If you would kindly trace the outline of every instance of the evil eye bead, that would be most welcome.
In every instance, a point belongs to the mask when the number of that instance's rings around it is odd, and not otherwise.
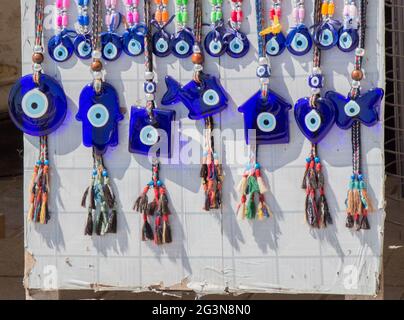
[[[91,56],[91,50],[92,52],[91,44],[88,42],[84,40],[79,43],[76,48],[76,52],[79,58],[86,59],[90,58]]]
[[[334,34],[330,29],[326,28],[322,30],[319,36],[319,43],[322,49],[327,50],[325,49],[329,49],[333,47],[336,41],[335,42]]]
[[[259,78],[269,78],[271,74],[271,73],[269,65],[265,64],[267,65],[261,65],[257,67],[256,72],[256,76]]]
[[[48,104],[49,106],[48,100],[45,94],[38,89],[33,89],[25,94],[23,98],[21,103],[22,109],[25,115],[33,119],[37,119],[43,117],[46,113],[48,109]]]
[[[175,44],[174,51],[178,56],[185,56],[191,53],[191,46],[184,40],[180,40]]]
[[[100,128],[106,125],[109,119],[109,113],[107,109],[104,105],[100,104],[95,104],[88,110],[87,114],[87,118],[90,123],[93,127]]]
[[[209,89],[204,93],[202,98],[204,103],[209,106],[213,106],[218,104],[220,99],[218,93],[212,89]]]
[[[111,61],[117,59],[118,57],[118,49],[114,43],[110,42],[109,42],[104,46],[103,51],[103,57],[107,60]]]
[[[262,112],[264,113],[259,114],[257,118],[257,125],[260,130],[264,132],[272,132],[276,127],[276,119],[274,115],[270,113],[266,112]]]
[[[144,145],[151,146],[157,143],[159,136],[157,129],[150,125],[146,126],[147,127],[142,128],[139,134],[140,140]]]
[[[358,103],[357,104],[354,100],[350,100],[344,107],[344,111],[346,115],[350,117],[354,117],[358,115],[360,113],[361,109]]]
[[[156,83],[154,82],[149,82],[149,81],[144,83],[144,92],[148,94],[152,94],[156,92]]]
[[[315,110],[313,110],[307,114],[305,118],[305,125],[308,130],[312,132],[317,132],[321,125],[321,118],[317,111]]]
[[[158,56],[158,54],[162,55],[166,54],[169,50],[169,45],[168,41],[164,38],[159,38],[156,42],[154,46],[155,51]]]
[[[214,40],[209,43],[209,53],[210,51],[213,55],[217,55],[220,54],[223,48],[223,44],[222,43],[220,40]]]
[[[280,54],[280,46],[275,37],[273,37],[267,42],[266,47],[266,51],[268,55],[272,56],[276,56]]]
[[[348,29],[350,30],[341,29],[339,37],[338,46],[340,50],[344,52],[348,52],[352,51],[357,47],[359,40],[358,31],[355,29]]]
[[[63,62],[67,60],[69,57],[69,52],[67,48],[62,44],[57,45],[54,50],[52,55],[55,60],[59,62]]]
[[[313,88],[318,89],[323,87],[323,79],[322,75],[316,74],[309,76],[308,83],[311,88]]]
[[[240,54],[243,50],[244,48],[244,44],[242,40],[237,37],[233,37],[235,38],[231,40],[229,44],[229,50],[236,54]]]
[[[339,40],[339,44],[341,48],[346,49],[350,48],[351,47],[353,42],[352,39],[352,38],[348,32],[343,32],[340,36]]]
[[[134,38],[129,41],[127,46],[127,50],[131,55],[136,56],[140,55],[142,53],[143,49],[143,48],[140,42]]]
[[[304,35],[300,33],[296,33],[292,41],[291,40],[290,48],[297,54],[304,54],[308,52],[311,48],[311,41]]]

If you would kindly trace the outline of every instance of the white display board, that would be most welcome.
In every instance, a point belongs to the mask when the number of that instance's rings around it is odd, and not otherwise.
[[[88,185],[92,169],[91,150],[81,144],[81,123],[75,120],[81,88],[92,80],[88,61],[84,62],[74,57],[65,63],[55,64],[47,55],[44,67],[46,73],[57,78],[61,82],[68,97],[68,115],[62,127],[50,136],[51,186],[50,210],[52,218],[47,226],[25,223],[25,244],[27,255],[27,270],[26,287],[33,289],[93,289],[142,291],[151,288],[189,288],[203,294],[231,292],[358,294],[372,295],[377,292],[381,270],[384,222],[384,183],[383,130],[382,123],[362,131],[364,169],[370,193],[378,210],[370,216],[371,230],[356,232],[345,228],[345,200],[351,169],[351,133],[334,127],[318,147],[326,177],[326,191],[334,224],[323,230],[311,230],[304,221],[305,192],[300,188],[306,158],[309,151],[309,143],[298,130],[291,111],[290,116],[291,144],[260,147],[259,158],[271,190],[267,198],[275,217],[264,221],[237,221],[235,211],[239,197],[236,190],[244,164],[239,155],[246,153],[242,134],[222,142],[222,161],[225,174],[223,212],[204,212],[202,208],[204,199],[200,186],[199,163],[162,165],[161,176],[168,188],[172,212],[173,244],[157,247],[153,243],[140,241],[142,217],[131,209],[134,201],[152,174],[147,157],[128,153],[128,111],[119,126],[119,146],[108,150],[105,159],[119,203],[118,234],[99,237],[83,236],[87,211],[80,206],[82,193]],[[245,17],[242,29],[248,34],[252,47],[248,55],[241,59],[206,57],[205,71],[218,76],[229,94],[229,107],[214,120],[223,129],[241,129],[244,121],[236,108],[258,89],[258,80],[255,75],[257,63],[255,10],[254,1],[243,1]],[[283,55],[272,59],[271,88],[293,103],[299,98],[310,94],[306,79],[312,67],[312,54],[296,58],[286,51]],[[367,53],[365,63],[366,79],[362,82],[365,90],[375,86],[384,87],[384,1],[368,1]],[[144,72],[143,57],[130,58],[123,54],[117,62],[105,63],[107,80],[118,90],[122,108],[144,104],[143,81]],[[324,92],[331,88],[345,94],[349,89],[349,75],[353,68],[354,54],[341,53],[337,48],[323,53],[322,68],[326,80]],[[202,124],[188,119],[185,107],[180,104],[175,107],[180,129],[174,138],[177,147],[173,159],[178,159],[179,153],[185,153],[191,144],[201,142]],[[181,60],[171,57],[156,60],[159,100],[165,91],[164,78],[168,73],[184,84],[192,78],[191,59]],[[23,73],[30,73],[32,51],[35,1],[22,0],[22,19]],[[27,192],[38,149],[38,138],[25,136],[24,188]],[[54,1],[47,0],[45,11],[45,40],[53,34]],[[291,24],[292,1],[282,1],[284,30]],[[307,0],[306,4],[307,24],[311,25],[314,0]],[[344,0],[336,0],[336,18],[341,19]],[[209,21],[209,0],[204,0],[205,23]],[[77,10],[72,0],[71,25],[75,20]],[[225,17],[229,16],[230,5],[226,0],[224,8]],[[28,208],[26,191],[24,200],[25,216]],[[170,1],[170,12],[174,12],[174,1]],[[118,4],[123,13],[123,1]],[[174,31],[173,24],[167,30]],[[193,158],[200,161],[197,153]]]

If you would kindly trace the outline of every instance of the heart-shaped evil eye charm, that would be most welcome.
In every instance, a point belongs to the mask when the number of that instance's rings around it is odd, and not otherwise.
[[[91,58],[92,49],[91,42],[91,37],[88,35],[77,35],[77,36],[74,41],[74,50],[76,55],[81,59],[87,59]]]
[[[226,51],[228,55],[234,58],[239,58],[244,56],[248,53],[250,45],[248,38],[243,33],[232,30],[231,31],[225,34],[223,39],[226,44]]]
[[[297,56],[301,56],[307,54],[311,50],[312,46],[312,40],[309,31],[305,25],[300,25],[291,30],[288,35],[286,41],[286,45],[289,51],[293,54]]]
[[[171,52],[170,47],[170,37],[167,33],[160,30],[154,34],[152,38],[153,46],[153,52],[156,56],[160,57],[164,57],[168,56]]]
[[[48,52],[50,56],[54,61],[59,62],[64,62],[68,60],[72,55],[74,51],[74,46],[72,41],[67,33],[67,31],[63,31],[63,32],[59,34],[54,36],[49,40],[48,45]]]
[[[272,113],[266,112],[261,112],[257,117],[257,125],[258,129],[264,132],[272,132],[276,127],[277,122],[275,117]]]
[[[334,47],[338,42],[339,34],[338,34],[340,27],[340,22],[333,20],[329,20],[322,23],[316,27],[315,26],[313,39],[315,43],[320,49],[324,50],[328,50]]]
[[[12,88],[9,95],[9,111],[10,117],[16,126],[22,131],[27,134],[35,136],[41,136],[49,134],[56,130],[62,123],[65,118],[67,110],[67,100],[64,91],[54,79],[42,73],[39,79],[39,85],[33,81],[33,75],[27,75],[21,78]]]
[[[117,34],[111,33],[105,33],[101,35],[102,51],[102,56],[105,60],[109,61],[113,61],[119,58],[122,52],[122,44],[121,39]]]
[[[347,29],[341,28],[339,35],[338,47],[341,51],[345,52],[349,52],[353,51],[358,45],[359,41],[358,29]]]
[[[122,36],[123,49],[126,54],[130,56],[137,56],[141,55],[144,51],[144,39],[146,32],[146,27],[141,24],[137,26],[127,30]]]
[[[185,58],[188,57],[192,54],[192,50],[194,43],[194,38],[191,31],[188,29],[184,29],[179,32],[173,37],[172,38],[170,42],[170,48],[175,57],[181,58]]]
[[[277,56],[281,54],[284,50],[286,46],[286,39],[283,33],[273,34],[271,33],[266,36],[266,42],[265,49],[267,54],[271,56]]]
[[[227,43],[224,41],[223,36],[224,35],[222,30],[218,28],[209,32],[206,36],[204,42],[205,49],[208,54],[213,57],[219,57],[223,55],[226,51],[227,47]]]

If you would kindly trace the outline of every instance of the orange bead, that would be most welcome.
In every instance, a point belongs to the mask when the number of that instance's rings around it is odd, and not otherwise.
[[[162,0],[162,2],[164,5],[168,5],[169,1],[170,0]]]
[[[200,53],[194,53],[192,56],[192,63],[195,64],[202,64],[204,60],[203,55]]]
[[[160,24],[162,21],[162,12],[159,10],[158,9],[155,13],[155,20]]]
[[[42,53],[37,53],[39,52],[35,53],[34,53],[32,57],[32,61],[35,63],[39,64],[43,62],[44,61],[44,57]]]
[[[97,72],[102,70],[103,66],[102,67],[102,62],[100,60],[96,60],[92,62],[91,66],[91,70]]]
[[[168,22],[169,18],[169,14],[168,11],[164,10],[162,13],[162,22],[164,23]]]
[[[356,81],[359,81],[363,79],[363,72],[360,70],[354,70],[351,75],[352,79]]]

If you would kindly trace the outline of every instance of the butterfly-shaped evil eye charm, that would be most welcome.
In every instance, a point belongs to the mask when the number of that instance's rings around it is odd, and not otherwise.
[[[129,128],[129,152],[148,155],[152,147],[155,146],[156,156],[170,158],[172,153],[171,142],[171,130],[172,122],[175,117],[175,111],[169,110],[154,109],[151,118],[145,108],[141,108],[134,105],[131,109],[130,123]]]
[[[267,54],[271,56],[277,56],[281,54],[282,54],[286,47],[286,39],[283,33],[281,32],[276,34],[270,33],[265,36],[266,42],[265,49]]]
[[[350,52],[354,50],[358,45],[359,41],[359,37],[358,30],[353,28],[345,29],[347,28],[341,28],[339,32],[338,48],[342,51],[345,52]]]
[[[102,52],[102,56],[105,60],[109,61],[113,61],[119,58],[122,52],[122,44],[121,37],[117,34],[110,32],[106,32],[101,35]]]
[[[246,35],[243,33],[239,31],[232,29],[231,29],[224,35],[223,39],[226,44],[226,51],[228,55],[234,58],[240,58],[244,56],[248,53],[250,45],[249,41]]]
[[[72,41],[68,30],[63,30],[62,32],[54,36],[49,40],[48,45],[48,52],[50,56],[54,61],[59,62],[64,62],[68,60],[72,55],[74,51],[74,46]]]
[[[133,57],[141,55],[144,51],[144,38],[147,32],[146,26],[142,24],[138,24],[124,32],[122,36],[123,51],[128,55]]]
[[[16,126],[22,131],[27,134],[35,136],[42,136],[50,134],[60,126],[65,118],[67,111],[67,101],[66,96],[62,88],[56,80],[45,74],[40,74],[40,76],[38,84],[34,82],[32,73],[23,77],[18,80],[11,89],[8,100],[10,117]]]
[[[173,36],[171,39],[170,44],[170,49],[174,56],[178,57],[179,58],[184,58],[189,57],[192,53],[192,49],[195,41],[191,30],[187,28],[184,28]]]
[[[91,38],[89,35],[84,35],[78,34],[80,35],[77,35],[73,42],[74,46],[74,51],[77,56],[81,59],[87,59],[91,58],[92,51]]]
[[[374,126],[379,120],[379,111],[382,99],[383,99],[384,93],[383,89],[378,88],[374,88],[365,93],[360,95],[354,99],[342,95],[336,92],[330,91],[326,93],[326,98],[330,100],[335,106],[337,116],[336,119],[336,123],[339,128],[346,130],[352,127],[353,123],[357,120],[369,127]]]
[[[287,36],[286,41],[286,46],[291,53],[297,56],[302,56],[306,54],[311,50],[313,42],[310,33],[308,29],[304,24],[300,24],[290,30]]]
[[[218,25],[206,35],[204,42],[204,46],[206,51],[210,56],[215,57],[219,57],[223,55],[226,51],[227,49],[227,43],[224,39],[225,31],[222,25]]]
[[[334,105],[330,100],[322,98],[317,99],[315,108],[312,107],[310,103],[310,98],[300,98],[295,105],[294,110],[295,119],[299,128],[306,138],[313,143],[319,143],[327,134],[335,123],[336,114]]]
[[[249,144],[254,140],[256,144],[270,144],[289,143],[289,110],[293,107],[281,97],[272,91],[268,90],[266,99],[262,97],[261,89],[259,90],[241,106],[237,109],[244,114],[244,126],[246,143]],[[255,132],[255,137],[250,136],[251,132]]]
[[[323,22],[316,26],[315,26],[313,34],[313,40],[318,47],[323,50],[328,50],[334,47],[338,42],[339,36],[339,32],[341,25],[339,21],[331,19]]]
[[[97,154],[104,154],[109,146],[114,146],[118,145],[118,122],[122,120],[123,116],[120,111],[118,94],[114,88],[110,84],[103,82],[101,92],[97,94],[94,89],[92,84],[87,85],[81,92],[79,100],[79,110],[76,115],[76,119],[82,122],[82,130],[83,144],[87,147],[92,147],[96,150]]]

